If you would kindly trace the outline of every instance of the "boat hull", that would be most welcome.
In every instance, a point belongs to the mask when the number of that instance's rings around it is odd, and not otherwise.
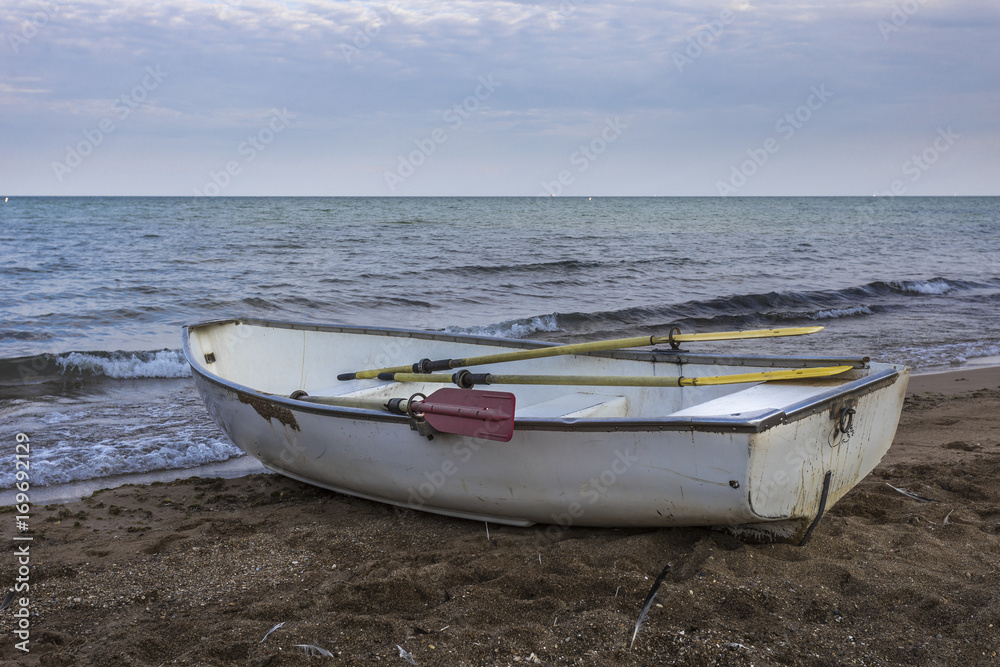
[[[552,524],[557,531],[569,526],[650,527],[692,525],[746,527],[768,538],[800,541],[820,515],[874,468],[890,446],[902,406],[908,369],[891,366],[858,369],[855,379],[835,385],[819,383],[805,399],[795,401],[797,388],[791,383],[705,398],[662,416],[588,417],[557,415],[532,417],[530,405],[516,421],[513,438],[507,443],[437,432],[430,439],[411,429],[406,417],[371,410],[320,405],[290,398],[291,390],[315,388],[306,377],[311,362],[290,363],[288,380],[277,381],[278,372],[260,373],[261,390],[239,382],[238,373],[213,372],[218,356],[255,359],[253,352],[241,357],[241,341],[270,334],[293,349],[297,324],[227,320],[186,327],[184,343],[198,389],[211,415],[235,444],[275,472],[328,489],[409,509],[513,525]],[[309,327],[299,349],[284,350],[274,356],[304,359],[327,332],[327,347],[344,349],[372,345],[384,356],[386,347],[416,348],[409,332],[357,330],[346,327]],[[669,354],[633,352],[586,356],[575,363],[614,367],[615,363],[677,366]],[[445,343],[487,347],[510,343],[441,336]],[[333,362],[329,372],[355,370],[355,359]],[[767,392],[791,395],[779,408]],[[387,356],[406,361],[409,348]],[[638,405],[647,396],[620,397]],[[428,342],[436,335],[420,334]]]

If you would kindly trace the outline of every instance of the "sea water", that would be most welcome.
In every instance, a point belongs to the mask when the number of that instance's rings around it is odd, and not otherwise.
[[[294,321],[401,327],[569,342],[666,333],[675,325],[685,332],[823,324],[822,333],[798,338],[704,344],[691,351],[816,356],[865,356],[922,369],[1000,355],[1000,198],[93,198],[12,198],[0,206],[0,421],[4,434],[29,433],[33,487],[230,463],[242,454],[207,417],[179,348],[182,323],[245,316]],[[14,465],[0,468],[0,489],[13,487]]]

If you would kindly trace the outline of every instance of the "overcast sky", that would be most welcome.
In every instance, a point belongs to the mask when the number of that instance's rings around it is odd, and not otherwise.
[[[0,195],[873,195],[1000,195],[1000,3],[995,0],[757,0],[732,2],[544,0],[424,0],[388,2],[230,2],[94,0],[89,2],[0,0]]]

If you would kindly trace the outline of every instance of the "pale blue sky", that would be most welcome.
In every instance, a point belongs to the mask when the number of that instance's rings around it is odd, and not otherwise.
[[[1000,194],[1000,4],[995,0],[739,1],[735,2],[539,0],[418,0],[411,2],[229,2],[93,0],[86,2],[0,0],[0,195],[547,195],[869,195],[876,191],[911,195]]]

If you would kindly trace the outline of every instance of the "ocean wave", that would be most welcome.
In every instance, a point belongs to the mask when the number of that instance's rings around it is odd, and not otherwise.
[[[861,315],[869,315],[873,314],[872,310],[866,305],[857,305],[844,308],[838,308],[823,310],[807,315],[808,318],[813,320],[834,319],[848,317],[853,317]]]
[[[41,422],[48,426],[66,423],[80,420],[86,418],[90,415],[89,411],[81,410],[69,414],[57,411],[50,412],[44,415],[40,418]]]
[[[1000,357],[1000,344],[996,341],[973,341],[922,347],[916,347],[910,346],[899,348],[897,355],[901,361],[915,368],[937,367],[944,366],[959,366],[971,360],[989,357]]]
[[[588,271],[605,266],[606,262],[594,261],[584,261],[573,259],[566,260],[556,260],[544,262],[519,263],[499,265],[490,265],[476,264],[455,266],[452,270],[457,274],[468,276],[477,276],[481,275],[492,276],[503,274],[518,274],[525,273],[543,275],[548,275],[554,272],[558,273]]]
[[[974,286],[973,284],[961,281],[953,281],[943,278],[936,278],[922,281],[910,280],[870,283],[869,287],[887,287],[892,291],[906,294],[929,295],[937,295],[946,294],[955,290]]]
[[[525,338],[540,332],[555,332],[562,331],[559,325],[559,314],[555,313],[527,318],[508,320],[502,322],[480,326],[464,327],[449,327],[444,330],[445,333],[487,336],[503,338]]]
[[[279,304],[261,297],[244,297],[239,302],[241,306],[254,308],[262,310],[275,310],[279,308]]]
[[[27,357],[0,359],[0,384],[11,384],[34,383],[67,379],[106,378],[117,379],[166,378],[181,378],[190,376],[190,368],[181,350],[165,350],[154,351],[119,352],[71,352],[59,354],[43,354]]]
[[[186,433],[182,431],[131,441],[126,439],[94,445],[81,450],[76,441],[60,441],[49,447],[35,449],[33,443],[31,466],[33,486],[47,486],[122,474],[192,468],[209,463],[224,461],[245,454],[235,446],[223,438],[206,438],[195,432]],[[14,471],[0,471],[0,489],[12,488],[15,482]]]
[[[174,378],[187,377],[191,375],[190,367],[180,350],[162,350],[157,352],[117,353],[85,353],[75,352],[56,358],[56,364],[66,372],[102,376],[118,379],[155,378]]]
[[[474,277],[517,276],[522,279],[537,276],[542,279],[556,277],[562,278],[568,275],[585,274],[590,281],[594,275],[613,267],[628,272],[640,272],[651,266],[657,267],[670,266],[685,266],[701,263],[689,257],[658,256],[653,258],[631,259],[610,258],[598,260],[563,259],[549,261],[499,264],[465,264],[449,269],[459,276]],[[430,273],[439,269],[431,268],[414,273]]]
[[[908,307],[901,297],[930,297],[983,287],[975,283],[936,277],[925,280],[901,280],[879,281],[832,290],[791,291],[737,294],[677,303],[652,304],[605,311],[557,313],[514,319],[477,327],[449,328],[448,332],[507,337],[529,337],[538,333],[559,332],[570,338],[621,337],[635,335],[636,331],[657,332],[679,325],[685,331],[768,327],[799,322],[866,317]]]
[[[11,330],[5,329],[0,331],[0,340],[35,341],[50,340],[55,337],[51,333],[38,331]]]

